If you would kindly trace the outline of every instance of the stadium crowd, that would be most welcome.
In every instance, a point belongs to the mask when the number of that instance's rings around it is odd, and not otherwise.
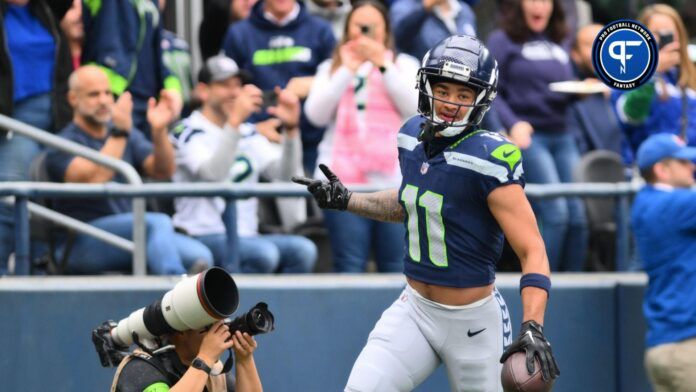
[[[496,0],[495,17],[477,20],[478,0],[222,0],[207,0],[198,43],[204,65],[194,74],[190,44],[165,28],[166,0],[0,0],[0,112],[133,165],[149,181],[198,182],[253,182],[288,181],[292,175],[305,174],[321,179],[318,163],[329,164],[345,183],[386,186],[400,183],[395,136],[401,123],[417,113],[415,75],[424,51],[451,34],[480,35],[499,63],[498,96],[481,127],[504,133],[522,149],[527,183],[545,184],[576,182],[593,151],[607,150],[626,180],[641,180],[633,159],[643,141],[655,133],[674,133],[690,146],[696,146],[696,68],[688,53],[689,34],[679,13],[668,5],[648,6],[635,16],[660,38],[672,37],[661,45],[656,76],[646,85],[631,91],[610,91],[595,78],[591,56],[593,40],[605,20],[595,20],[585,0]],[[233,250],[224,224],[225,204],[221,198],[178,198],[172,203],[150,202],[147,218],[149,272],[153,274],[193,273],[214,264],[235,272],[272,273],[395,271],[402,270],[404,226],[400,224],[382,223],[336,211],[320,211],[310,199],[244,200],[237,201],[238,248]],[[588,217],[585,199],[561,197],[532,201],[554,272],[612,269],[612,260],[593,260],[592,222]],[[109,169],[59,151],[44,148],[33,140],[5,131],[0,138],[0,181],[32,180],[29,168],[37,162],[44,165],[50,181],[96,183],[124,181]],[[66,260],[65,274],[129,273],[131,255],[81,235],[62,233],[50,249]],[[53,201],[54,209],[125,238],[131,237],[130,203],[114,198],[87,202],[77,199]],[[6,275],[14,244],[12,207],[0,205],[0,275]],[[573,90],[554,89],[550,83],[579,80]],[[47,249],[33,243],[33,258],[39,259]],[[332,257],[323,254],[328,243]]]

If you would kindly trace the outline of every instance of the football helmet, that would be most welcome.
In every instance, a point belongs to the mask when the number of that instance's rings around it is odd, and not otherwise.
[[[427,129],[431,129],[446,137],[455,136],[472,127],[478,125],[489,108],[497,93],[498,67],[496,61],[486,47],[475,37],[464,35],[454,35],[444,39],[426,53],[417,74],[417,87],[419,91],[418,110],[429,122]],[[463,84],[473,89],[476,95],[474,101],[471,105],[451,103],[458,106],[457,113],[462,110],[468,110],[467,114],[460,121],[446,121],[439,118],[433,109],[435,101],[440,99],[434,96],[432,87],[434,83],[443,81]]]

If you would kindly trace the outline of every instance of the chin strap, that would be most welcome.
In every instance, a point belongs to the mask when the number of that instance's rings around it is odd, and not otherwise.
[[[444,124],[436,124],[429,121],[425,121],[420,125],[421,131],[418,137],[418,141],[424,142],[428,142],[432,141],[436,134],[446,129],[448,127]]]

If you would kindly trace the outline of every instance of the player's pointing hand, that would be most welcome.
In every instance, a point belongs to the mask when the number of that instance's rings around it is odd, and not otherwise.
[[[291,180],[296,183],[307,186],[308,190],[316,200],[320,208],[329,209],[346,210],[351,196],[352,192],[346,189],[339,179],[326,165],[320,164],[319,167],[329,181],[316,180],[304,177],[292,177]]]

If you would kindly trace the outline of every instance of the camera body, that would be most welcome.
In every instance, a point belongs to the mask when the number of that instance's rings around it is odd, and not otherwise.
[[[360,27],[360,31],[362,35],[369,37],[374,39],[374,30],[373,25],[369,25],[365,24],[366,25],[361,24]]]
[[[674,37],[672,32],[668,31],[662,31],[658,32],[658,39],[659,49],[661,49],[665,46],[674,41]]]
[[[194,276],[186,278],[178,283],[161,298],[146,307],[138,309],[117,323],[111,320],[105,321],[92,331],[92,340],[103,367],[117,366],[125,356],[129,355],[130,346],[135,343],[144,350],[150,352],[162,346],[161,337],[174,332],[199,329],[232,315],[238,307],[238,293],[236,284],[230,275],[222,268],[214,267]],[[274,318],[266,304],[261,302],[255,306],[248,312],[227,323],[231,332],[238,330],[254,335],[274,330]]]

